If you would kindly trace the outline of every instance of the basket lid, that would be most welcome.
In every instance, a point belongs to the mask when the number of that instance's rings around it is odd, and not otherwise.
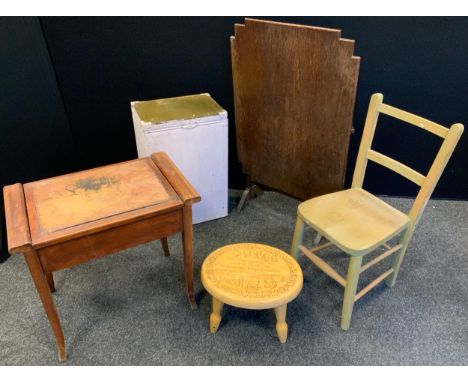
[[[138,115],[141,121],[145,123],[158,124],[176,120],[187,120],[219,115],[225,115],[226,111],[217,103],[211,97],[207,92],[202,94],[185,96],[145,101],[138,101],[132,102],[132,106]]]

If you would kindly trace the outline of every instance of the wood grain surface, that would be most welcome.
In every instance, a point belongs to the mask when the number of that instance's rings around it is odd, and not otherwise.
[[[37,248],[54,242],[77,237],[117,225],[131,222],[133,218],[138,219],[143,216],[174,208],[182,208],[183,203],[157,167],[149,157],[130,161],[43,180],[25,184],[24,190],[33,246]]]
[[[244,172],[254,181],[302,199],[324,194],[343,189],[354,106],[360,59],[353,55],[354,41],[342,38],[339,30],[249,19],[245,19],[245,25],[235,24],[235,37],[231,37],[231,45],[235,107],[235,114],[238,156]]]
[[[316,231],[336,245],[348,254],[361,256],[380,246],[392,237],[406,228],[410,222],[408,216],[361,188],[351,188],[311,199],[300,204],[298,208],[298,216]]]
[[[187,179],[170,158],[165,152],[159,152],[151,154],[151,159],[154,163],[160,170],[165,177],[166,177],[177,194],[184,203],[194,203],[200,201],[201,197],[195,189]]]

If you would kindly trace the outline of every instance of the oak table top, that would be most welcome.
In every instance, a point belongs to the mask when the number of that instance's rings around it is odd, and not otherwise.
[[[231,38],[231,53],[236,132],[237,154],[249,187],[253,184],[258,183],[300,199],[305,199],[343,189],[347,164],[350,136],[353,130],[353,114],[360,62],[360,58],[354,55],[354,40],[341,38],[341,30],[247,18],[244,23],[236,23],[234,27],[235,33]]]

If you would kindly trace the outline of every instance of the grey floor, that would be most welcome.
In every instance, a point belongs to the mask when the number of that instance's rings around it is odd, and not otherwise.
[[[56,273],[56,287],[55,300],[63,326],[69,357],[66,365],[468,365],[468,202],[448,201],[430,201],[414,236],[395,287],[378,286],[355,305],[350,331],[340,330],[339,321],[343,288],[317,270],[305,257],[300,260],[304,273],[304,287],[297,299],[288,306],[289,337],[287,343],[281,345],[276,338],[274,314],[270,311],[250,311],[226,306],[218,334],[210,334],[208,327],[210,299],[201,286],[199,276],[202,261],[211,251],[225,244],[239,242],[259,242],[272,245],[287,251],[290,245],[298,201],[279,194],[268,192],[250,203],[242,213],[232,212],[229,217],[195,226],[195,287],[200,308],[191,310],[183,292],[182,253],[180,237],[170,238],[171,258],[164,258],[158,241]],[[14,256],[0,266],[0,365],[58,365],[53,336],[22,256]],[[343,273],[346,265],[344,257],[335,249],[324,255]],[[407,210],[412,200],[398,199],[385,199],[400,209]],[[384,269],[373,268],[364,274],[360,284],[364,285]]]

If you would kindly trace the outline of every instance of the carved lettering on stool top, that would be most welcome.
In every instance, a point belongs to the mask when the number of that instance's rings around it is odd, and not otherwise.
[[[283,302],[290,301],[297,296],[302,287],[303,276],[299,265],[291,256],[280,250],[263,244],[244,243],[225,246],[217,250],[207,257],[202,268],[202,277],[205,286],[210,293],[225,302],[235,306],[261,309],[278,305],[278,301]]]

